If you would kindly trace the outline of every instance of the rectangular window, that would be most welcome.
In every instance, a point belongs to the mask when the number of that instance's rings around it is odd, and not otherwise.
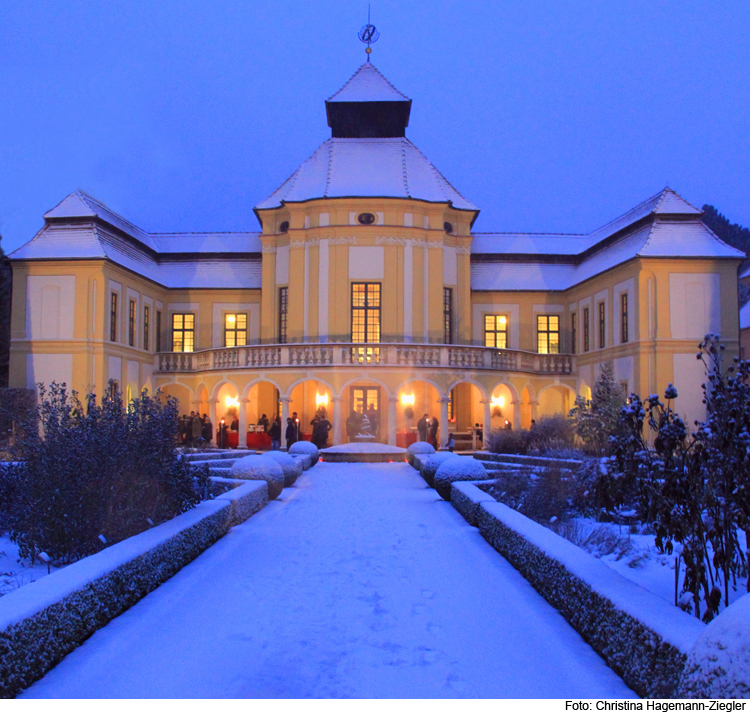
[[[629,339],[628,324],[628,294],[624,292],[621,296],[621,343],[627,343]]]
[[[132,347],[135,346],[135,330],[136,308],[136,302],[130,298],[129,303],[129,312],[128,335],[128,345]]]
[[[243,346],[247,344],[247,313],[227,313],[224,317],[224,343],[225,347]]]
[[[554,354],[559,353],[559,316],[555,315],[539,315],[537,318],[537,349],[539,353],[548,354]]]
[[[287,331],[288,309],[288,287],[280,287],[279,290],[278,328],[278,343],[287,343]]]
[[[162,315],[160,310],[156,310],[156,317],[155,344],[155,348],[157,352],[161,352],[161,321]]]
[[[450,391],[448,399],[448,417],[449,421],[455,422],[456,417],[455,400],[455,388]]]
[[[590,349],[590,323],[589,308],[587,307],[583,309],[583,351],[587,353]]]
[[[576,314],[574,311],[571,315],[571,351],[574,355],[576,353],[577,343],[577,325]]]
[[[143,349],[148,352],[149,348],[149,342],[150,332],[149,328],[150,324],[150,310],[149,306],[145,306],[143,313]]]
[[[111,296],[110,325],[110,339],[113,343],[117,341],[117,319],[118,297],[117,293],[112,293]]]
[[[194,319],[195,317],[193,313],[176,313],[172,315],[173,347],[173,351],[178,352],[192,352],[194,349]]]
[[[443,316],[444,338],[444,344],[453,344],[453,302],[452,289],[444,286],[443,305]]]
[[[598,305],[598,313],[599,335],[599,348],[605,348],[606,340],[605,336],[606,332],[605,325],[605,303],[601,301]]]
[[[486,347],[499,348],[507,348],[507,334],[508,320],[506,315],[493,315],[484,315],[484,344]]]
[[[381,283],[352,283],[351,295],[352,337],[352,343],[379,343],[381,331]]]

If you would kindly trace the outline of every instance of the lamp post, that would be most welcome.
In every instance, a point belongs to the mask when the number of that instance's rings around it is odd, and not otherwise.
[[[220,449],[225,449],[225,420],[223,417],[220,421],[219,437]]]

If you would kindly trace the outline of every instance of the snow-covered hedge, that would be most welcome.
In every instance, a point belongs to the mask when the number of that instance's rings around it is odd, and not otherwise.
[[[263,456],[269,457],[275,460],[281,466],[284,476],[284,487],[292,486],[297,479],[303,472],[302,463],[296,460],[290,455],[281,451],[277,450],[266,452]]]
[[[681,679],[677,694],[679,698],[697,698],[750,699],[750,594],[742,597],[710,622],[690,654]]]
[[[268,500],[266,482],[248,482],[214,500],[202,502],[193,509],[158,526],[125,540],[13,592],[0,599],[0,698],[12,698],[42,676],[96,631],[167,580],[225,534],[232,525],[239,523],[264,506]]]
[[[451,501],[451,484],[458,481],[476,481],[488,479],[488,475],[482,463],[469,456],[457,456],[453,458],[449,458],[442,462],[436,471],[433,478],[433,486],[444,500]]]
[[[308,454],[311,458],[311,466],[313,466],[319,461],[320,453],[317,447],[312,442],[306,441],[297,441],[289,447],[288,452],[291,454]]]
[[[434,454],[435,450],[433,446],[427,442],[420,441],[414,443],[407,448],[407,455],[406,453],[407,460],[410,465],[414,466],[414,455],[419,454]]]
[[[310,469],[313,464],[311,455],[303,454],[296,453],[291,455],[296,461],[300,462],[302,467],[303,471]]]
[[[430,487],[434,487],[434,476],[439,467],[448,459],[457,459],[460,457],[454,453],[448,452],[438,452],[428,456],[421,469],[420,473]]]
[[[623,577],[589,554],[549,530],[502,504],[482,502],[478,511],[478,526],[485,539],[519,571],[549,603],[559,611],[631,689],[643,697],[662,698],[671,697],[675,692],[688,655],[706,627],[696,619]]]
[[[239,480],[261,480],[267,482],[269,499],[276,499],[281,493],[285,485],[285,479],[284,472],[280,464],[272,458],[264,454],[261,455],[249,455],[238,460],[232,465],[229,476]]]
[[[497,501],[492,496],[483,491],[476,485],[482,481],[459,481],[451,485],[451,496],[450,500],[453,506],[464,518],[469,524],[476,527],[478,523],[479,510],[481,503],[486,502],[491,503]]]

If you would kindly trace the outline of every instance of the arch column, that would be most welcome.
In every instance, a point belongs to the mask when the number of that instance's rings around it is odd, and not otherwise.
[[[440,404],[440,415],[438,437],[438,451],[447,451],[447,444],[449,436],[448,431],[449,422],[448,415],[448,405],[450,401],[450,397],[443,397],[438,400]],[[445,441],[445,445],[441,445],[441,441]]]
[[[388,445],[396,446],[397,440],[397,406],[398,398],[394,396],[395,397],[388,397]]]
[[[513,428],[518,432],[521,428],[521,399],[512,400],[513,412]]]
[[[290,415],[289,410],[289,405],[291,402],[291,397],[282,397],[281,400],[282,405],[281,416],[281,449],[285,451],[287,447],[286,436],[286,422]]]
[[[480,400],[480,404],[483,404],[483,448],[487,450],[488,444],[488,436],[491,431],[491,424],[492,404],[491,400]]]
[[[213,431],[213,442],[216,447],[220,446],[219,437],[219,423],[217,419],[217,405],[220,401],[218,399],[214,398],[209,400],[209,418]]]
[[[537,415],[538,400],[535,399],[530,401],[531,411],[531,417],[532,421],[536,421]]]
[[[333,444],[334,446],[342,443],[342,415],[341,406],[342,396],[332,396],[331,399],[333,406],[333,420],[332,424],[333,428]]]
[[[238,437],[238,449],[247,449],[247,405],[249,402],[249,398],[240,398],[239,403],[238,420],[239,424]]]

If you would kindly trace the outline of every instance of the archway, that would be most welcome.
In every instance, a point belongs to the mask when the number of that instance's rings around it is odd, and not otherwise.
[[[328,385],[317,379],[311,378],[300,382],[291,389],[289,406],[291,422],[281,422],[285,426],[294,423],[292,441],[300,439],[312,440],[314,432],[314,421],[316,416],[323,417],[333,428],[333,423],[336,417],[340,417],[341,402],[335,402],[333,398],[333,391]],[[330,429],[324,445],[322,433],[326,428],[324,424],[319,431],[319,439],[318,444],[325,446],[330,444],[333,438]],[[290,440],[287,436],[287,447]]]
[[[530,429],[532,421],[536,416],[536,404],[535,393],[531,386],[527,384],[524,388],[521,395],[520,414],[520,424],[522,429]]]
[[[398,387],[396,398],[396,445],[400,447],[407,447],[427,435],[420,432],[419,421],[427,415],[427,421],[440,420],[440,401],[441,394],[437,387],[431,382],[414,378],[405,382]]]
[[[453,435],[456,450],[471,450],[482,447],[478,442],[477,430],[483,431],[485,416],[485,405],[481,402],[485,401],[485,393],[473,382],[464,381],[456,384],[450,389],[448,396],[448,433],[444,433],[442,440],[443,445],[447,442],[450,435]]]
[[[537,417],[548,417],[558,415],[566,416],[575,403],[575,391],[566,385],[550,385],[541,390],[538,396],[537,409]]]
[[[248,448],[258,450],[269,450],[272,446],[271,434],[274,421],[278,416],[281,429],[282,440],[285,433],[285,426],[281,421],[281,403],[279,390],[274,383],[266,380],[252,382],[242,393],[240,404],[240,419],[245,418],[244,426],[240,425],[240,430],[245,430],[244,443]]]
[[[362,441],[354,438],[360,435],[372,437],[369,441],[384,443],[396,440],[390,433],[389,423],[393,424],[392,420],[390,393],[388,389],[382,382],[369,378],[359,378],[348,381],[342,388],[340,395],[341,417],[340,443]],[[334,426],[334,443],[336,443],[338,433],[337,426]]]
[[[520,428],[522,424],[521,407],[518,406],[517,398],[509,386],[505,384],[498,384],[492,392],[490,399],[490,430],[511,428]]]

